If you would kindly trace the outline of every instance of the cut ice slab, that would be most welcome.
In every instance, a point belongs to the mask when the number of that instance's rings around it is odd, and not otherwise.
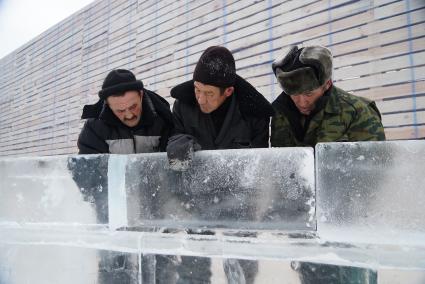
[[[119,231],[112,232],[108,230],[72,232],[39,228],[0,228],[0,279],[5,283],[73,283],[70,279],[77,279],[79,283],[181,283],[179,280],[219,283],[229,282],[242,283],[244,279],[251,283],[423,283],[425,268],[424,248],[406,250],[396,246],[370,245],[357,246],[347,243],[320,243],[311,234],[285,235],[278,235],[274,232],[259,232],[257,237],[240,237],[221,235],[198,235]],[[388,278],[393,273],[399,281],[381,281],[383,275]]]
[[[380,242],[394,244],[424,245],[425,237],[425,218],[423,218],[423,210],[425,206],[425,184],[424,180],[425,166],[425,141],[388,141],[386,142],[326,143],[316,145],[317,197],[317,211],[318,233],[321,237],[338,241],[375,243]]]
[[[0,159],[0,223],[47,223],[54,224],[65,223],[88,224],[107,223],[108,215],[107,169],[109,155],[92,155],[90,156],[75,156],[33,157]]]
[[[270,149],[257,149],[201,151],[195,153],[191,169],[181,172],[171,170],[165,153],[137,155],[130,155],[128,159],[125,178],[127,195],[128,226],[136,226],[208,228],[254,229],[305,230],[315,230],[314,177],[314,156],[312,148],[274,148]]]

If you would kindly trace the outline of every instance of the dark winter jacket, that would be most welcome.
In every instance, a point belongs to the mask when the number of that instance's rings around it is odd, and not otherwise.
[[[172,116],[168,102],[163,98],[151,91],[144,89],[142,104],[142,116],[138,125],[134,127],[129,127],[123,124],[113,113],[109,106],[101,99],[97,104],[84,107],[82,118],[84,119],[88,118],[79,136],[78,141],[79,154],[88,154],[105,153],[120,154],[143,153],[165,151],[166,145],[173,128]]]
[[[322,105],[317,111],[312,113],[309,118],[309,122],[304,131],[300,131],[301,125],[301,115],[297,109],[289,96],[283,93],[273,102],[276,114],[272,119],[271,126],[271,147],[315,146],[318,142],[365,141],[380,141],[385,140],[385,135],[381,120],[380,114],[374,102],[364,98],[352,95],[334,86],[332,86],[322,98],[318,101],[318,105]]]
[[[171,90],[171,96],[177,100],[174,102],[173,111],[175,130],[175,134],[188,134],[194,137],[203,150],[248,148],[265,148],[269,146],[269,122],[270,118],[273,114],[273,109],[270,103],[251,85],[245,80],[237,76],[233,95],[226,99],[231,101],[220,131],[217,134],[211,114],[202,113],[197,102],[195,97],[193,80],[188,81],[177,86]]]

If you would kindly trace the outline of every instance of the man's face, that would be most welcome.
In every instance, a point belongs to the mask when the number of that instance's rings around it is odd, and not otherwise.
[[[301,114],[305,115],[309,115],[315,108],[316,107],[316,103],[320,97],[324,96],[323,95],[330,86],[331,85],[331,81],[329,81],[322,86],[311,91],[300,94],[295,94],[290,96],[292,100]]]
[[[227,87],[223,93],[221,93],[220,88],[212,85],[207,85],[197,81],[194,82],[195,96],[197,101],[199,105],[200,109],[203,113],[211,113],[222,105],[228,96],[229,97],[233,92],[234,87]]]
[[[123,96],[111,96],[107,98],[107,103],[114,114],[118,117],[121,122],[127,126],[132,127],[136,126],[139,122],[141,118],[142,110],[142,98],[143,96],[142,91],[126,91]]]

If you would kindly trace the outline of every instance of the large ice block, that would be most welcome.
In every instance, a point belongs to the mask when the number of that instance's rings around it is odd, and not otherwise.
[[[122,252],[92,248],[50,245],[52,244],[34,246],[10,245],[5,246],[0,244],[0,283],[16,284],[35,283],[41,283],[118,284],[142,284],[217,283],[281,283],[285,284],[350,283],[365,283],[376,284],[378,272],[373,268],[360,267],[347,264],[341,265],[294,261],[283,259],[249,259],[214,256],[194,257],[182,255],[162,255]],[[412,283],[421,283],[417,281]]]
[[[317,209],[318,233],[324,238],[347,242],[365,242],[372,243],[381,242],[395,244],[418,244],[423,245],[425,241],[425,219],[423,215],[425,204],[425,141],[412,141],[334,143],[318,144],[316,148],[317,198]]]
[[[315,230],[314,207],[314,156],[311,148],[276,148],[274,149],[255,149],[208,151],[196,152],[192,167],[187,172],[177,172],[169,169],[168,161],[165,153],[152,154],[140,156],[136,155],[129,156],[126,171],[126,182],[128,214],[128,226],[158,226],[172,228],[180,227],[191,228],[269,229],[290,230]]]
[[[128,155],[101,155],[0,159],[0,283],[18,284],[23,283],[185,283],[189,282],[230,283],[425,283],[425,249],[423,233],[424,227],[418,211],[423,201],[423,186],[420,179],[423,169],[423,144],[407,141],[386,143],[322,144],[317,149],[316,173],[320,183],[316,203],[313,151],[309,148],[284,148],[196,152],[193,167],[188,172],[174,172],[169,169],[165,153]],[[319,226],[316,231],[315,204],[320,212]],[[369,237],[376,229],[381,241]],[[162,227],[170,230],[149,230],[153,227]],[[172,228],[189,228],[193,230],[172,230]]]
[[[169,169],[166,153],[135,155],[101,155],[49,157],[6,159],[0,159],[0,193],[3,197],[0,201],[0,222],[41,223],[107,224],[113,229],[127,227],[208,228],[255,229],[282,229],[293,230],[304,229],[315,230],[314,207],[314,156],[311,148],[295,148],[293,149],[265,149],[206,151],[197,152],[191,169],[185,172],[176,172]]]
[[[108,222],[108,194],[107,185],[108,155],[94,155],[92,156],[68,156],[19,158],[0,159],[0,222],[67,224],[71,223],[78,224],[104,224]]]
[[[258,259],[258,260],[235,258],[207,257],[198,257],[167,255],[151,255],[157,259],[156,268],[150,271],[156,272],[156,277],[147,277],[145,272],[142,283],[147,283],[151,284],[158,283],[228,283],[272,283],[295,284],[326,284],[330,283],[353,284],[361,283],[378,284],[377,279],[378,273],[375,269],[345,265],[336,265],[273,259]]]
[[[425,277],[425,251],[420,249],[410,251],[394,247],[355,246],[351,245],[320,243],[314,238],[304,238],[294,235],[275,235],[262,232],[255,238],[245,238],[225,236],[209,236],[120,231],[116,232],[86,232],[66,234],[47,228],[43,230],[11,229],[1,230],[0,241],[0,278],[6,283],[73,283],[185,283],[189,282],[210,283],[384,283],[403,283],[420,284]],[[383,275],[392,273],[399,275],[399,281],[375,282]],[[4,239],[4,233],[10,237]]]
[[[72,283],[90,284],[97,283],[108,284],[117,283],[138,283],[140,274],[139,264],[140,262],[140,254],[136,253],[120,252],[109,250],[101,250],[94,248],[78,247],[53,244],[35,245],[24,245],[12,244],[4,245],[0,244],[0,283],[16,284],[33,283],[63,283],[61,284]]]

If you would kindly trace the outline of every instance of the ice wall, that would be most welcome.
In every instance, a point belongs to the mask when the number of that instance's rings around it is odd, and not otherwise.
[[[129,155],[98,155],[0,159],[0,283],[184,283],[191,282],[228,283],[425,283],[425,267],[424,222],[420,215],[425,193],[423,182],[425,141],[401,141],[373,143],[329,143],[317,145],[315,155],[312,148],[286,148],[208,151],[196,152],[192,168],[186,172],[173,172],[169,168],[165,153]]]
[[[165,226],[169,228],[204,227],[214,228],[299,230],[315,228],[314,215],[314,161],[312,148],[297,148],[295,149],[265,149],[208,151],[198,152],[195,157],[193,167],[186,172],[176,172],[169,169],[165,153],[138,155],[101,155],[6,159],[0,160],[0,174],[1,194],[4,198],[0,200],[0,222],[43,223],[106,224],[113,228],[126,227],[152,227]]]

